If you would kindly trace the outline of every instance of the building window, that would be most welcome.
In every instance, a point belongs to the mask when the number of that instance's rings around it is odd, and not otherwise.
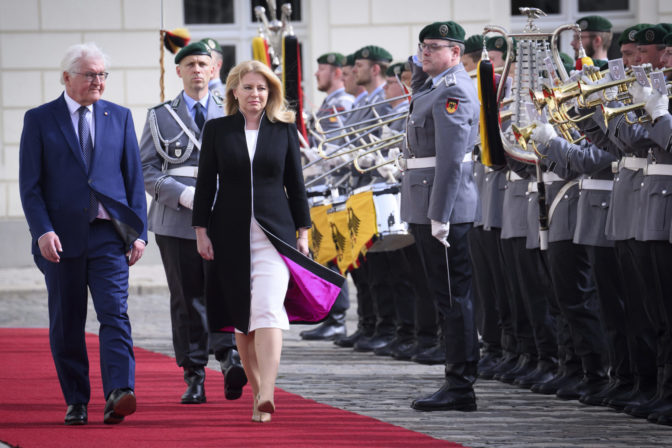
[[[537,8],[541,10],[547,14],[561,14],[560,0],[511,0],[511,16],[520,16],[521,14],[518,7],[532,7]]]
[[[234,0],[183,0],[184,10],[185,24],[234,24]]]
[[[290,3],[292,9],[291,20],[292,22],[301,21],[302,15],[301,4],[301,0],[280,0],[276,2],[277,8],[276,15],[278,16],[274,18],[270,18],[270,12],[266,0],[251,0],[251,21],[253,22],[257,20],[253,9],[257,6],[263,6],[266,11],[266,15],[269,20],[278,19],[278,21],[281,17],[281,6],[286,3]]]
[[[219,75],[222,82],[225,82],[229,72],[236,64],[236,45],[221,45],[223,52],[223,62],[220,71]]]
[[[579,12],[584,13],[592,12],[613,11],[629,11],[629,0],[579,0],[578,4],[578,8]]]

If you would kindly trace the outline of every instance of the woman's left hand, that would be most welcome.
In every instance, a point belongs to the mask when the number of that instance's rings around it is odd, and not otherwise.
[[[301,253],[306,256],[309,256],[308,237],[308,228],[300,228],[298,232],[297,249]]]

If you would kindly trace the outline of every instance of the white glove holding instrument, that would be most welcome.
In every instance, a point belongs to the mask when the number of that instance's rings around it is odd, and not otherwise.
[[[650,97],[652,92],[652,88],[643,86],[637,82],[633,82],[628,88],[628,92],[632,97],[632,103],[634,104],[644,102]]]
[[[544,145],[548,144],[552,138],[557,137],[557,134],[553,126],[549,123],[543,123],[537,122],[535,127],[532,131],[530,138],[532,140],[536,143]]]
[[[195,192],[195,187],[191,186],[187,186],[180,195],[179,200],[179,204],[191,210],[193,209],[194,196]]]
[[[449,234],[450,224],[449,222],[443,223],[433,220],[431,220],[431,232],[434,237],[446,247],[451,247],[447,240]]]
[[[669,100],[667,95],[662,95],[655,89],[651,94],[646,100],[645,109],[653,121],[659,118],[668,114],[668,110]]]

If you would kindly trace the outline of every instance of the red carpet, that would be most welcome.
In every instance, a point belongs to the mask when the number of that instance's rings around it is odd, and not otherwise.
[[[99,366],[98,341],[96,335],[87,335],[90,361],[92,396],[89,406],[89,425],[69,428],[63,424],[65,407],[50,352],[47,329],[0,329],[0,358],[2,365],[0,376],[0,441],[23,448],[38,447],[249,447],[366,447],[460,447],[454,443],[443,441],[370,418],[314,402],[278,389],[276,393],[277,411],[270,424],[251,423],[251,391],[246,389],[241,400],[225,401],[221,373],[208,370],[208,403],[203,405],[180,405],[179,399],[184,387],[179,369],[172,358],[136,347],[136,392],[138,399],[138,410],[120,425],[109,426],[102,423],[103,401]]]

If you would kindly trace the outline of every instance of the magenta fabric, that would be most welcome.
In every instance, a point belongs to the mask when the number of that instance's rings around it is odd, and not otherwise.
[[[331,309],[341,289],[339,286],[333,284],[314,274],[285,256],[281,255],[290,272],[290,281],[285,299],[285,306],[290,322],[318,322],[324,319]]]

